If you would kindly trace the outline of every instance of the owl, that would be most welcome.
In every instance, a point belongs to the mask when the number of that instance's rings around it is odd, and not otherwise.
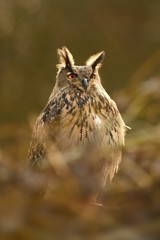
[[[58,49],[59,63],[57,66],[58,70],[55,85],[50,96],[47,104],[40,114],[36,122],[33,130],[33,134],[28,155],[28,167],[35,167],[43,165],[48,162],[52,165],[56,162],[64,162],[68,161],[77,155],[82,155],[81,161],[78,164],[78,170],[80,171],[82,167],[88,169],[87,173],[89,177],[94,174],[98,183],[99,188],[102,189],[105,185],[107,180],[111,180],[118,169],[119,164],[121,160],[122,148],[125,136],[126,126],[120,114],[115,102],[112,100],[101,84],[101,79],[99,74],[99,70],[102,64],[105,55],[104,51],[97,53],[89,58],[84,66],[76,66],[72,54],[66,47],[62,47],[62,49]]]

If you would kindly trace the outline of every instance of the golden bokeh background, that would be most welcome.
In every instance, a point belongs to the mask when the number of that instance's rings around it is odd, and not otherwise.
[[[0,141],[0,183],[1,187],[0,194],[0,239],[64,239],[81,239],[134,240],[158,240],[160,235],[160,110],[160,0],[113,0],[80,0],[58,0],[0,0]],[[126,145],[123,155],[123,160],[118,173],[112,182],[106,188],[103,195],[104,209],[85,207],[85,195],[83,191],[76,193],[77,183],[74,175],[58,176],[53,172],[33,173],[24,169],[26,156],[33,125],[39,113],[45,105],[54,85],[56,73],[57,56],[56,49],[65,45],[73,54],[77,65],[83,65],[89,56],[103,49],[106,53],[106,57],[100,72],[105,89],[117,103],[126,123],[132,130],[127,132]],[[41,184],[46,178],[52,179],[53,189],[53,194],[45,203],[37,193]]]

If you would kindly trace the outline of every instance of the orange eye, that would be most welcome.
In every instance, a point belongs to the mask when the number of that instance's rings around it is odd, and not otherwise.
[[[73,73],[71,73],[71,72],[67,74],[67,78],[70,79],[76,78],[77,76],[77,74]]]
[[[92,73],[90,77],[91,78],[95,78],[96,76],[96,74]]]

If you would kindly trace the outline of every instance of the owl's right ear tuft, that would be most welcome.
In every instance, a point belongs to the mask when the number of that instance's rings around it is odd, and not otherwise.
[[[86,61],[86,65],[89,66],[91,66],[94,70],[95,68],[99,69],[103,61],[105,56],[105,52],[103,51],[101,52],[100,52],[92,56]]]
[[[63,49],[57,49],[57,53],[58,53],[60,64],[56,65],[59,67],[57,68],[62,67],[72,67],[74,64],[74,60],[72,55],[68,49],[64,46],[64,47],[61,48]]]

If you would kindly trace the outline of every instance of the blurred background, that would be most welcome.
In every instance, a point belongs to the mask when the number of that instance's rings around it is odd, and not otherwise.
[[[0,0],[0,135],[0,239],[53,239],[53,235],[57,239],[81,239],[79,238],[90,239],[127,240],[160,239],[160,110],[160,0],[113,0],[83,0],[79,1],[69,0]],[[105,50],[106,54],[105,60],[100,72],[104,87],[111,97],[115,100],[126,123],[132,130],[128,131],[126,138],[126,145],[123,155],[123,160],[118,173],[111,184],[104,191],[103,198],[104,210],[87,207],[84,210],[84,198],[83,194],[78,195],[72,194],[66,196],[64,192],[74,192],[75,186],[67,175],[62,179],[58,177],[53,182],[54,189],[52,197],[45,204],[37,194],[39,183],[45,178],[49,176],[54,179],[53,173],[45,173],[41,176],[23,171],[33,125],[39,113],[45,105],[55,83],[56,66],[58,62],[56,49],[65,45],[73,54],[77,65],[83,65],[87,58],[98,51]]]

